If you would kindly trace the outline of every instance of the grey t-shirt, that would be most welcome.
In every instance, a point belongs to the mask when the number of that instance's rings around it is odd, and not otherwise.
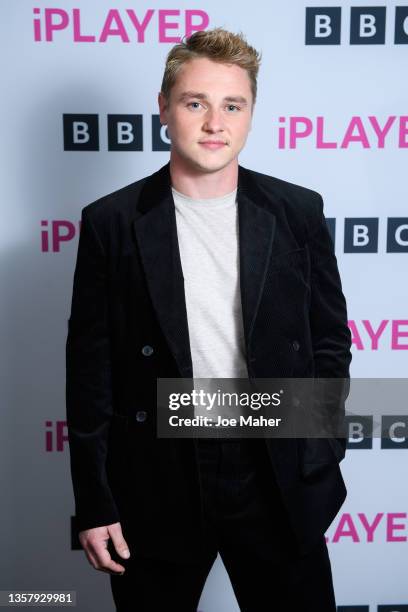
[[[175,205],[177,229],[183,275],[194,378],[247,378],[248,374],[246,366],[239,273],[238,216],[236,197],[236,190],[221,197],[206,199],[193,199],[171,188]]]

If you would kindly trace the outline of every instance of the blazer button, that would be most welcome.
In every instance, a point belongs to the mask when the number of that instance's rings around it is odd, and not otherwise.
[[[295,351],[298,351],[300,347],[299,341],[295,340],[292,342],[292,346]]]
[[[151,346],[147,345],[142,347],[142,354],[145,356],[149,356],[153,354],[154,350]]]
[[[144,422],[146,420],[147,416],[147,415],[146,411],[142,410],[136,412],[136,421],[140,422]]]

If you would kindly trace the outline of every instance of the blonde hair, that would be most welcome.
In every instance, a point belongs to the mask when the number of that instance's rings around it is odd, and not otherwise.
[[[235,34],[221,28],[215,28],[211,30],[197,31],[184,41],[174,46],[167,55],[164,74],[161,87],[161,92],[168,101],[171,89],[175,83],[177,75],[182,65],[192,59],[204,57],[216,62],[238,65],[247,71],[250,81],[253,103],[255,105],[257,90],[257,76],[261,59],[261,53],[247,43],[242,33]]]

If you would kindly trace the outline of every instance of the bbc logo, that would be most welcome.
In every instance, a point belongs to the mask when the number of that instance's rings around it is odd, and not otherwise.
[[[337,606],[337,612],[371,612],[369,611],[376,612],[408,612],[408,604],[381,604],[372,608],[368,605],[357,605]]]
[[[348,449],[356,449],[360,450],[367,449],[372,449],[373,441],[374,417],[365,415],[345,415],[345,427],[348,437],[346,445]],[[398,449],[408,449],[408,416],[400,415],[383,415],[381,418],[381,449],[395,450]]]
[[[343,249],[344,253],[352,253],[356,254],[369,253],[377,253],[379,249],[379,217],[354,217],[344,219],[344,236]],[[385,221],[387,222],[386,233],[386,243],[385,248],[387,253],[408,253],[408,217],[390,217]],[[326,218],[327,226],[334,245],[336,241],[336,218]]]
[[[107,141],[107,151],[145,151],[144,138],[143,114],[108,114],[106,127]],[[100,151],[100,137],[99,118],[98,114],[63,114],[63,142],[65,151]],[[169,151],[171,145],[166,126],[161,125],[159,115],[151,115],[151,146],[153,151]]]
[[[349,31],[349,45],[384,45],[386,36],[386,22],[387,6],[357,6],[350,8],[350,14],[348,23]],[[342,7],[306,7],[305,32],[305,45],[341,45],[341,16]],[[394,25],[394,44],[408,44],[408,6],[396,6],[395,10]]]

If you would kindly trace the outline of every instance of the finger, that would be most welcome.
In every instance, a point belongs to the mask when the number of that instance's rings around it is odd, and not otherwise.
[[[96,543],[91,540],[86,540],[82,542],[82,547],[85,553],[89,563],[96,569],[98,569],[98,564],[97,557],[95,553],[95,548],[94,544]]]
[[[108,531],[116,551],[121,557],[127,559],[130,557],[130,553],[129,548],[123,536],[123,535],[120,523],[117,523],[112,526],[108,527]]]
[[[107,548],[100,544],[93,545],[93,554],[96,560],[97,565],[97,569],[114,573],[122,573],[126,570],[123,566],[116,562],[112,559]]]
[[[83,549],[85,550],[84,551],[88,561],[95,569],[99,569],[97,567],[97,562],[96,558],[89,549],[88,547]]]

